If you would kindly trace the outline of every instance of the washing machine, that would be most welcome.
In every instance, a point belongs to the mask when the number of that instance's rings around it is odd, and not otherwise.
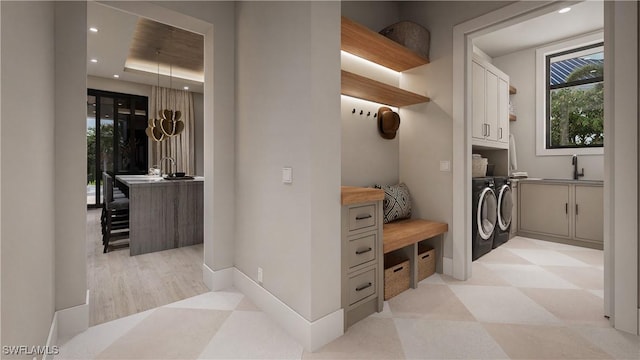
[[[477,178],[472,178],[472,206],[473,210],[472,229],[472,260],[476,260],[485,254],[491,251],[493,247],[494,231],[496,227],[497,219],[497,199],[495,191],[494,177],[479,177]]]
[[[494,232],[494,236],[492,248],[495,248],[509,241],[513,208],[513,195],[511,187],[511,180],[507,177],[494,177],[495,191],[497,198],[497,225]]]

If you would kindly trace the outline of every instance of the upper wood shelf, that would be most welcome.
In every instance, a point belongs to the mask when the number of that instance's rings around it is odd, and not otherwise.
[[[400,72],[422,65],[429,63],[429,59],[421,56],[400,44],[393,41],[384,36],[377,33],[364,26],[353,21],[345,17],[342,17],[341,24],[341,49],[352,54],[394,70]]]
[[[428,97],[411,92],[355,74],[342,70],[341,73],[341,94],[392,106],[399,107],[411,105],[431,101]]]
[[[509,94],[512,95],[517,93],[517,89],[514,87],[510,85],[509,86]]]

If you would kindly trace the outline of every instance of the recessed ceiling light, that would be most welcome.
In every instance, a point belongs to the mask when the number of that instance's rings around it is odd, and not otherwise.
[[[91,27],[88,29],[92,32],[97,33],[98,31],[99,30],[95,27]]]
[[[567,8],[560,9],[558,12],[558,13],[563,14],[568,12],[572,10],[571,9],[570,7],[565,7]]]
[[[90,61],[93,63],[97,63],[99,61],[96,59],[91,59]]]
[[[113,77],[115,78],[119,78],[119,75],[118,74],[114,74]]]
[[[189,90],[189,87],[188,86],[184,86],[183,89],[185,90]]]

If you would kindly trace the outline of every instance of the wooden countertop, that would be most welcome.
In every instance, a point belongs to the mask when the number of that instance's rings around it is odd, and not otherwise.
[[[341,186],[341,204],[346,205],[369,202],[374,201],[384,200],[384,190],[380,189],[372,188],[359,187],[349,186]]]

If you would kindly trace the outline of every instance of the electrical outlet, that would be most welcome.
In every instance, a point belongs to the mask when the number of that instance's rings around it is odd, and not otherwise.
[[[258,267],[258,276],[257,274],[258,279],[258,283],[261,284],[262,284],[263,280],[263,269],[260,267]]]

